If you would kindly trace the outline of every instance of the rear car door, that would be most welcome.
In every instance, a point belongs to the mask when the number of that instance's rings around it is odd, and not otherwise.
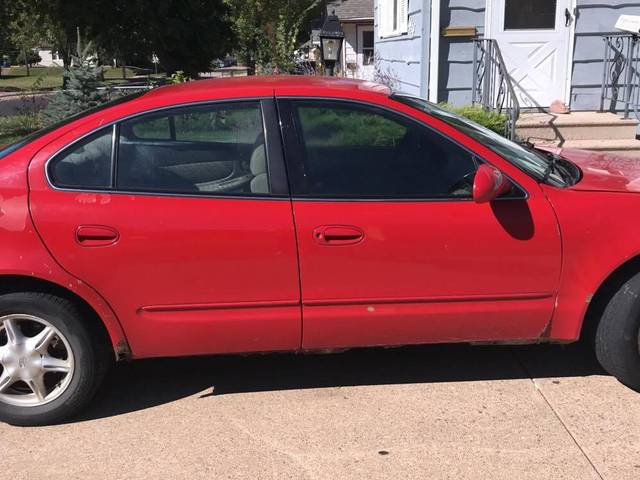
[[[122,322],[135,357],[297,349],[301,344],[301,326],[296,245],[279,136],[274,100],[227,101],[172,108],[146,113],[100,128],[90,125],[56,140],[39,152],[30,165],[30,204],[35,226],[56,260],[69,272],[98,291],[110,303]]]
[[[279,98],[283,124],[299,247],[304,327],[303,348],[320,348],[458,341],[521,340],[539,338],[551,318],[560,274],[560,239],[555,215],[536,182],[512,167],[507,173],[514,175],[512,193],[489,204],[475,204],[471,197],[472,182],[481,157],[410,115],[370,104],[338,99]]]

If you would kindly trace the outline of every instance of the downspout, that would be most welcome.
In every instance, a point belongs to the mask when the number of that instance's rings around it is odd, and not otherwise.
[[[434,103],[438,103],[439,71],[439,56],[440,34],[440,16],[441,0],[425,0],[425,3],[430,3],[430,34],[428,39],[425,38],[424,52],[429,51],[428,91],[428,100]],[[427,83],[422,84],[426,90]],[[423,67],[423,72],[427,69]]]

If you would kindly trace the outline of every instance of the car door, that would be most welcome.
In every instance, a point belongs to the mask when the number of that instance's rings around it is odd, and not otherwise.
[[[535,182],[521,174],[508,195],[489,204],[475,204],[471,198],[472,180],[478,164],[486,160],[417,119],[366,103],[336,99],[282,98],[279,102],[287,148],[286,158],[292,187],[294,218],[298,237],[303,309],[303,348],[318,348],[462,341],[520,340],[539,338],[551,318],[560,272],[560,241],[555,215]],[[515,174],[522,173],[513,168],[508,171]]]
[[[296,245],[283,161],[274,101],[270,100],[228,101],[166,109],[138,115],[109,126],[88,125],[59,139],[40,151],[29,166],[30,204],[35,226],[52,255],[67,271],[99,292],[112,306],[122,323],[135,357],[297,349],[301,342],[301,326]]]

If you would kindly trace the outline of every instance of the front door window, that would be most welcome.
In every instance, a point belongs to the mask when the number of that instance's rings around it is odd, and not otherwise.
[[[504,30],[511,30],[542,29],[554,29],[556,21],[556,8],[557,0],[540,0],[529,2],[524,2],[521,0],[505,0]]]
[[[353,103],[324,101],[295,101],[293,105],[301,136],[302,169],[293,181],[292,188],[295,196],[346,198],[438,198],[471,199],[472,182],[477,163],[470,153],[434,131],[412,120],[380,109]]]

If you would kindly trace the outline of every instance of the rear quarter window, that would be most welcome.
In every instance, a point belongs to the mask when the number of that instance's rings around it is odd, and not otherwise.
[[[50,179],[55,186],[66,188],[80,188],[105,189],[110,187],[111,181],[112,149],[113,127],[108,127],[91,134],[72,145],[53,158],[49,166]]]

